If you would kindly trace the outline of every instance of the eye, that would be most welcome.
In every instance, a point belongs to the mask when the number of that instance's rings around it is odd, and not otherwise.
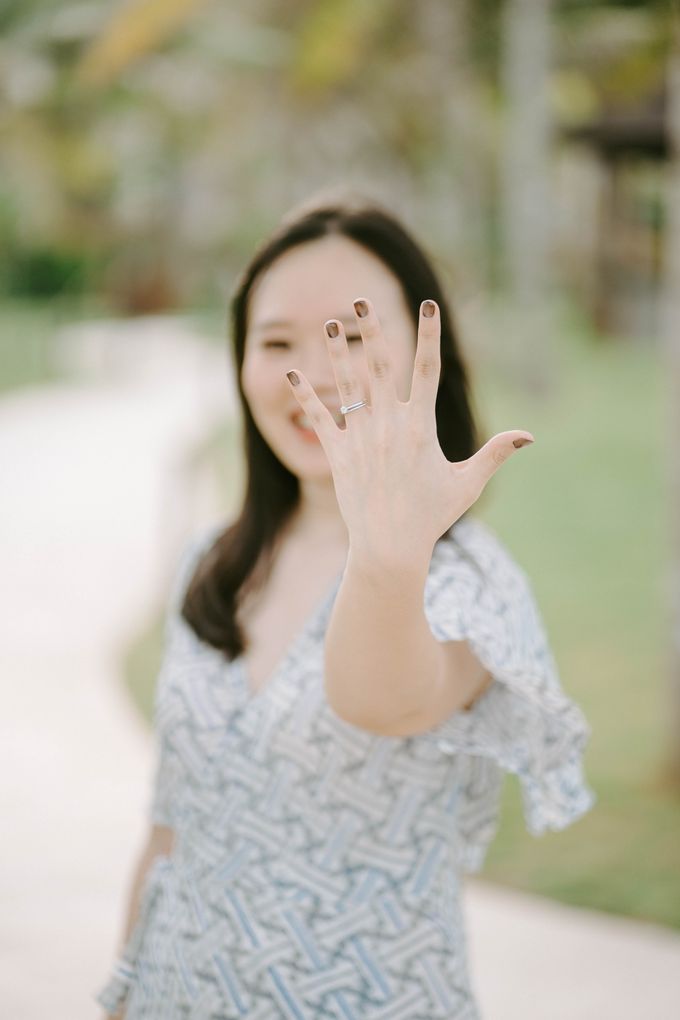
[[[269,340],[264,342],[263,347],[268,348],[274,346],[288,345],[288,341],[282,340]]]

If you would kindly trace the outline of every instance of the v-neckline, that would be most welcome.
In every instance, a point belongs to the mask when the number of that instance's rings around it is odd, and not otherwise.
[[[249,703],[261,700],[276,683],[286,667],[293,658],[297,650],[320,616],[339,586],[346,568],[346,563],[335,576],[331,583],[324,592],[321,599],[317,602],[301,627],[292,639],[265,681],[257,690],[253,690],[245,652],[241,653],[232,660],[231,665],[237,668],[245,699]]]

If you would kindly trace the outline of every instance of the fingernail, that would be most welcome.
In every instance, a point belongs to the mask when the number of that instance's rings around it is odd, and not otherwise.
[[[339,329],[337,323],[333,321],[328,321],[325,325],[327,335],[331,338],[336,338],[339,333]]]
[[[513,446],[518,449],[526,445],[533,443],[533,440],[526,438],[520,438],[513,441]]]
[[[287,377],[291,384],[295,386],[299,384],[299,377],[296,372],[292,370],[286,373]]]
[[[354,301],[354,308],[356,312],[359,317],[366,317],[368,313],[368,307],[365,301],[361,300],[356,300],[358,301]]]
[[[433,317],[435,313],[435,304],[431,300],[427,300],[422,303],[422,314],[426,317]]]

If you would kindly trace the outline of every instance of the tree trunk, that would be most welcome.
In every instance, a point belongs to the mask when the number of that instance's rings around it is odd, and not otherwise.
[[[550,383],[550,269],[552,204],[550,200],[550,152],[551,128],[548,93],[551,52],[551,0],[506,0],[502,20],[502,81],[506,105],[501,175],[504,258],[504,277],[516,330],[515,359],[525,382],[541,392]]]
[[[667,218],[664,266],[664,325],[665,357],[667,369],[669,419],[667,433],[667,447],[670,505],[670,564],[668,577],[670,601],[669,698],[668,714],[669,744],[668,777],[676,788],[680,788],[680,454],[678,450],[678,439],[680,435],[680,16],[676,15],[667,78],[668,111],[667,120],[670,139],[670,158],[667,180]]]
[[[486,245],[485,207],[488,202],[485,124],[485,116],[471,51],[470,34],[471,0],[455,0],[446,4],[438,0],[427,0],[417,6],[417,23],[428,65],[428,105],[431,111],[431,130],[435,133],[436,143],[432,148],[437,157],[432,159],[426,175],[429,209],[435,220],[432,224],[435,235],[445,240],[444,250],[450,252],[450,263],[456,262],[456,288],[459,300],[476,294],[482,285],[488,286],[490,282]]]

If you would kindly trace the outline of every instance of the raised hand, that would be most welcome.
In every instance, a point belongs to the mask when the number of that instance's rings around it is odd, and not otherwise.
[[[440,314],[435,301],[424,301],[420,310],[416,352],[409,399],[406,403],[397,398],[389,348],[370,300],[356,299],[354,307],[366,357],[370,392],[367,405],[347,413],[343,430],[300,371],[286,373],[295,394],[315,430],[329,462],[340,511],[347,526],[351,550],[392,565],[430,554],[437,539],[478,499],[487,482],[505,460],[534,437],[525,430],[511,430],[496,434],[466,461],[448,462],[437,439],[435,408],[440,372]],[[342,323],[332,318],[325,323],[326,340],[342,405],[349,406],[364,399],[354,371]]]

